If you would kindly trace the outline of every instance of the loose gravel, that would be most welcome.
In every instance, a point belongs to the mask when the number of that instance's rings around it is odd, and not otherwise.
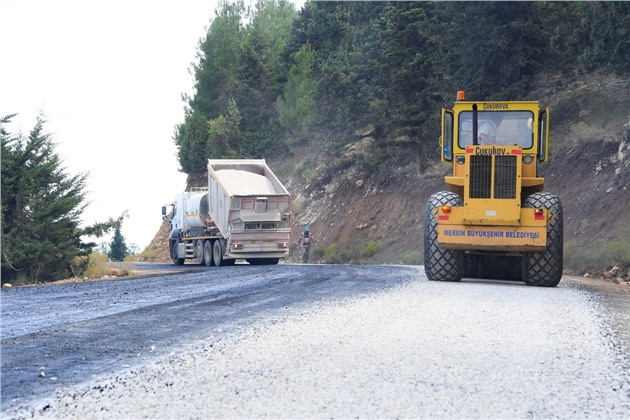
[[[513,283],[464,282],[455,284],[426,281],[419,268],[417,279],[406,284],[365,296],[318,304],[310,310],[286,317],[218,341],[211,337],[195,343],[186,351],[166,357],[157,363],[103,378],[69,389],[59,390],[56,399],[10,414],[14,417],[82,418],[401,418],[630,418],[630,378],[626,356],[617,351],[595,301],[587,293],[562,283],[558,288],[532,288]]]
[[[225,169],[216,171],[215,173],[219,181],[226,189],[230,195],[253,195],[276,194],[276,191],[271,181],[265,176],[242,170]]]

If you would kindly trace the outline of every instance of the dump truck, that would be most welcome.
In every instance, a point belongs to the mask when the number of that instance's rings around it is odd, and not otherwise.
[[[517,280],[533,286],[556,287],[561,278],[563,267],[563,211],[560,199],[555,195],[544,191],[545,179],[538,175],[538,165],[548,161],[550,108],[541,109],[538,101],[479,101],[466,101],[464,91],[459,91],[453,109],[442,109],[442,125],[440,141],[441,160],[452,165],[452,174],[445,177],[445,190],[432,195],[427,202],[424,224],[424,248],[425,270],[428,280],[457,282],[464,278]]]
[[[208,161],[208,187],[199,187],[177,194],[172,204],[162,206],[162,219],[170,221],[171,233],[169,240],[170,255],[175,265],[181,265],[188,259],[207,266],[218,266],[233,265],[238,258],[251,264],[264,265],[276,264],[289,253],[291,218],[290,206],[291,200],[290,194],[267,165],[264,159],[217,159]]]

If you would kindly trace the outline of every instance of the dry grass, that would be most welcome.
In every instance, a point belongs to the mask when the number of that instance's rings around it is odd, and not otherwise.
[[[102,277],[109,274],[110,268],[106,264],[109,258],[104,254],[99,252],[95,252],[91,254],[90,253],[88,265],[83,275],[84,277],[93,278],[97,278]]]

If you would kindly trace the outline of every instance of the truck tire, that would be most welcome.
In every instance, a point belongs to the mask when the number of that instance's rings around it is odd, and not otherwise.
[[[203,240],[197,240],[195,244],[195,252],[197,263],[200,265],[204,264],[204,244]]]
[[[547,235],[546,250],[543,252],[524,252],[522,256],[522,269],[523,281],[529,286],[556,287],[561,280],[563,268],[563,209],[559,198],[552,194],[543,192],[532,194],[526,198],[523,207],[526,208],[544,208],[548,210],[550,219],[547,228]]]
[[[213,255],[212,259],[215,266],[218,267],[222,265],[223,265],[223,248],[220,240],[215,240],[213,246]]]
[[[212,265],[213,261],[213,252],[212,243],[209,239],[204,242],[203,248],[204,260],[205,265],[209,267]]]
[[[460,281],[464,273],[464,252],[457,250],[440,249],[437,242],[438,232],[438,224],[436,218],[432,213],[432,209],[443,205],[460,206],[463,204],[461,197],[455,193],[443,191],[432,195],[428,201],[425,213],[424,230],[424,256],[425,272],[429,280],[434,281],[444,281],[455,282]]]
[[[173,262],[174,265],[183,265],[186,259],[182,258],[178,258],[177,255],[177,249],[178,245],[176,242],[172,242],[171,247],[171,255]]]

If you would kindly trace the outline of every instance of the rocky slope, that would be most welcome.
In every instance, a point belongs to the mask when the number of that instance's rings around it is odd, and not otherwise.
[[[295,174],[296,159],[287,159],[269,164],[292,194],[294,215],[292,237],[296,241],[304,225],[309,225],[317,240],[313,256],[316,261],[358,263],[418,263],[423,249],[423,217],[426,203],[430,195],[444,188],[443,177],[449,173],[450,167],[439,163],[439,158],[424,164],[419,175],[417,160],[401,158],[399,164],[392,158],[386,176],[367,176],[356,162],[356,155],[370,138],[368,129],[363,139],[342,155],[321,163],[313,172],[317,174],[307,183]],[[612,241],[621,246],[630,244],[630,141],[628,113],[630,101],[630,80],[609,76],[590,76],[566,84],[558,77],[550,77],[540,80],[532,96],[540,99],[542,105],[551,107],[553,140],[550,163],[541,166],[540,172],[546,179],[546,190],[559,195],[565,210],[565,246],[574,251],[594,255],[590,250],[604,249]],[[143,255],[148,261],[168,261],[168,226],[164,224]],[[297,247],[293,243],[290,261],[298,261]],[[304,149],[297,155],[314,154],[316,150]],[[199,180],[190,179],[190,185],[198,184]],[[623,267],[622,275],[627,277],[627,267]],[[603,268],[608,262],[600,261]]]

